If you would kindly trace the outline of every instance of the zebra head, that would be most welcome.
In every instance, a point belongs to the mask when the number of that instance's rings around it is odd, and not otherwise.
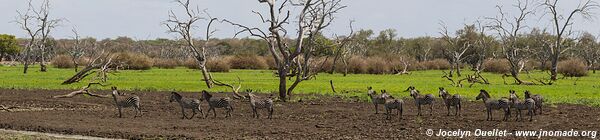
[[[445,97],[443,98],[447,97],[448,93],[449,94],[443,87],[439,87],[439,97]]]
[[[515,91],[513,90],[509,90],[510,94],[509,98],[510,100],[514,100],[519,98]]]
[[[169,102],[178,101],[182,99],[182,97],[179,93],[175,92],[171,92],[171,94]]]
[[[476,98],[476,100],[483,99],[483,100],[487,100],[489,97],[490,99],[490,97],[489,93],[485,90],[481,89],[479,94]]]

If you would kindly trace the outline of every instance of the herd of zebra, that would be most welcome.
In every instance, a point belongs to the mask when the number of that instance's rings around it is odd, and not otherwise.
[[[521,110],[527,110],[530,122],[535,114],[542,114],[543,97],[540,95],[531,95],[530,91],[525,91],[524,95],[525,99],[521,101],[514,90],[509,91],[510,94],[508,98],[492,99],[490,95],[487,91],[482,89],[475,100],[483,100],[486,109],[488,121],[493,120],[492,114],[494,110],[504,110],[504,116],[503,121],[507,121],[511,113],[511,108],[516,110],[516,121],[523,120]],[[231,113],[234,109],[231,104],[231,99],[227,97],[214,97],[208,92],[203,90],[201,93],[202,99],[188,98],[184,97],[176,92],[171,92],[171,94],[169,102],[176,102],[180,105],[182,114],[181,119],[191,119],[199,112],[205,118],[209,115],[211,110],[216,118],[215,108],[222,108],[226,110],[226,117],[231,117]],[[395,98],[385,90],[381,90],[381,94],[379,94],[371,87],[367,87],[367,93],[375,108],[375,114],[379,113],[378,105],[383,105],[385,109],[386,119],[391,119],[393,110],[397,110],[396,115],[402,117],[404,100]],[[119,117],[122,117],[122,108],[133,107],[137,114],[133,117],[141,116],[140,101],[140,97],[133,95],[126,95],[118,91],[116,87],[112,87],[112,96],[118,109]],[[266,109],[268,112],[268,119],[272,119],[274,102],[272,98],[262,98],[253,94],[252,90],[246,90],[246,95],[253,112],[253,117],[259,118],[258,109]],[[454,115],[459,117],[461,110],[461,104],[462,96],[458,94],[452,95],[442,87],[439,87],[439,95],[447,109],[447,114],[449,117],[452,106],[455,110]],[[434,95],[430,94],[422,95],[414,86],[410,86],[407,90],[413,98],[418,110],[417,116],[421,116],[421,105],[429,105],[430,110],[429,114],[432,115],[435,99]],[[205,115],[201,107],[201,101],[207,101],[209,109]],[[189,118],[185,113],[185,109],[191,109],[193,114]]]
[[[514,90],[509,90],[510,94],[508,98],[492,99],[490,95],[487,91],[482,89],[476,99],[478,100],[482,99],[486,109],[487,116],[486,120],[488,121],[493,120],[492,114],[494,110],[503,110],[505,114],[504,115],[503,121],[507,121],[510,116],[511,108],[516,109],[516,121],[523,120],[521,110],[528,110],[529,121],[532,121],[534,115],[538,114],[542,114],[543,96],[539,95],[531,95],[531,92],[527,91],[524,92],[525,99],[521,101]],[[384,105],[385,109],[386,119],[390,119],[393,110],[397,110],[397,115],[401,117],[402,115],[404,103],[402,99],[397,99],[392,96],[385,90],[381,90],[381,94],[378,95],[372,87],[368,87],[367,93],[375,107],[375,113],[378,114],[378,105],[380,104]],[[454,116],[460,115],[462,105],[461,104],[462,97],[458,94],[452,95],[441,86],[439,89],[439,97],[441,97],[447,109],[447,115],[450,116],[450,110],[453,106],[455,110]],[[417,116],[421,116],[421,105],[429,105],[431,116],[433,113],[434,95],[430,94],[422,95],[419,90],[412,86],[410,86],[407,90],[413,98],[418,110]]]
[[[203,89],[202,93],[202,97],[200,100],[192,98],[187,98],[183,96],[176,92],[172,92],[170,97],[169,102],[173,102],[175,101],[180,105],[182,113],[182,119],[192,119],[199,112],[205,119],[212,110],[214,118],[216,115],[215,108],[224,108],[226,111],[226,117],[231,117],[231,113],[234,109],[231,104],[231,99],[227,97],[219,98],[215,97]],[[141,116],[140,99],[137,95],[126,95],[118,91],[116,87],[112,87],[112,96],[116,105],[118,109],[119,117],[122,117],[122,109],[125,108],[132,107],[136,112],[135,117]],[[253,117],[259,118],[259,114],[256,109],[267,109],[269,114],[267,118],[272,119],[272,115],[274,110],[273,105],[273,101],[270,97],[268,98],[261,98],[253,94],[252,90],[247,90],[246,98],[250,100],[249,101],[251,107],[253,111]],[[206,100],[209,108],[207,113],[205,115],[201,107],[201,101],[203,101]],[[187,117],[185,113],[185,109],[191,109],[193,113],[191,117]]]

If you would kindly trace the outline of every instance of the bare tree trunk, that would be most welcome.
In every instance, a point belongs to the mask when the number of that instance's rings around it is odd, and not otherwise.
[[[456,62],[456,73],[458,77],[461,77],[460,68],[460,62]]]
[[[200,67],[202,73],[203,79],[204,77],[204,82],[205,82],[208,88],[212,88],[213,84],[211,77],[210,78],[209,73],[204,64],[200,64],[202,63],[206,63],[204,62],[199,62],[199,65],[203,65],[201,66]]]
[[[557,71],[558,55],[558,53],[556,53],[552,55],[552,59],[551,62],[552,64],[550,72],[551,72],[551,80],[553,81],[557,80],[557,74],[558,76]]]
[[[335,70],[337,62],[340,56],[339,54],[340,52],[339,49],[335,56],[333,61],[332,64],[331,71],[330,69],[329,74],[333,74]]]
[[[342,61],[344,65],[344,71],[343,75],[344,77],[347,76],[348,72],[348,64],[347,60],[343,59],[342,60]]]
[[[281,100],[285,102],[287,101],[287,83],[287,75],[288,71],[283,68],[280,68],[278,72],[279,74],[279,95]]]
[[[24,66],[23,71],[24,74],[27,74],[30,63],[29,62],[30,60],[31,46],[28,46],[26,49],[24,58],[23,59],[24,63],[23,61]]]

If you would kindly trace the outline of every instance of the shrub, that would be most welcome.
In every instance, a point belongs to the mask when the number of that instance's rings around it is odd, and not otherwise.
[[[271,56],[263,56],[263,58],[268,66],[268,69],[275,70],[277,69],[277,65],[274,58]]]
[[[229,61],[231,68],[236,69],[266,69],[269,67],[266,62],[266,61],[261,58],[264,58],[256,55],[238,55],[233,57],[232,57],[230,61]]]
[[[367,59],[367,63],[366,61],[368,67],[367,70],[369,74],[384,74],[391,73],[392,68],[389,62],[384,59],[380,57],[371,57]]]
[[[56,68],[73,68],[75,67],[73,62],[70,56],[66,55],[57,55],[51,60],[51,64]]]
[[[364,57],[352,56],[348,61],[348,73],[353,73],[357,74],[362,73],[367,73],[369,70],[369,66],[368,68],[367,63]],[[339,68],[342,68],[343,70],[343,66]]]
[[[333,58],[330,58],[326,59],[323,57],[319,58],[314,58],[312,61],[316,67],[315,70],[317,70],[319,72],[330,72],[332,67],[333,67]],[[339,64],[342,63],[338,61],[335,72],[339,72],[340,68],[338,67],[343,66]]]
[[[199,67],[195,59],[193,58],[189,58],[187,59],[183,62],[183,64],[184,66],[189,69],[199,69]]]
[[[150,69],[153,65],[153,63],[152,59],[144,54],[136,53],[129,53],[126,52],[122,53],[118,53],[117,52],[115,60],[113,61],[120,65],[125,69],[136,70],[146,70]]]
[[[581,60],[572,58],[571,59],[560,61],[557,66],[557,72],[561,74],[568,77],[580,77],[587,76],[588,72],[586,64]]]
[[[490,72],[494,73],[505,74],[510,72],[510,63],[505,59],[487,59],[483,64],[483,71],[486,72]]]
[[[418,66],[420,66],[421,70],[445,70],[450,69],[451,65],[447,60],[443,59],[433,59],[435,60],[424,61],[419,63]]]
[[[208,70],[208,71],[213,72],[229,72],[230,70],[230,66],[228,58],[222,58],[218,59],[212,59],[208,61],[207,60],[206,66]]]
[[[172,69],[178,66],[178,64],[179,66],[178,61],[177,61],[173,59],[165,59],[155,58],[154,60],[154,64],[152,64],[156,67],[166,69]]]

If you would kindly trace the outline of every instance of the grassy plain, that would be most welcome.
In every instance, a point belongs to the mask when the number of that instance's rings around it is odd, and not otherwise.
[[[408,93],[403,91],[409,86],[414,86],[424,93],[430,93],[437,96],[438,87],[444,87],[452,94],[458,93],[464,96],[469,100],[473,100],[481,88],[489,91],[493,97],[508,96],[508,90],[512,89],[517,91],[521,97],[524,90],[529,90],[536,94],[543,94],[549,103],[567,103],[600,106],[600,74],[594,74],[590,72],[589,76],[578,78],[565,78],[560,80],[553,85],[535,85],[531,86],[521,85],[514,85],[512,79],[507,78],[508,84],[504,84],[500,74],[484,73],[484,77],[488,78],[491,84],[487,85],[476,84],[472,87],[452,87],[447,79],[441,78],[443,71],[436,70],[414,71],[409,75],[385,75],[351,74],[345,77],[340,74],[331,74],[321,73],[314,79],[302,82],[296,89],[294,93],[305,94],[338,95],[344,97],[359,97],[359,99],[366,100],[366,87],[371,86],[377,90],[384,89],[395,96],[408,97]],[[209,89],[202,83],[199,71],[185,68],[167,69],[154,68],[150,70],[124,70],[109,76],[109,84],[117,86],[121,89],[128,90],[151,91],[186,91],[197,92],[202,90],[217,91],[228,91],[228,88],[220,87]],[[22,74],[22,67],[0,66],[0,88],[9,89],[78,89],[85,85],[85,81],[69,85],[61,85],[61,82],[76,73],[73,69],[62,69],[50,68],[48,72],[41,73],[34,66],[28,74]],[[217,80],[229,83],[237,83],[237,76],[242,80],[242,89],[251,89],[261,92],[268,93],[277,92],[278,80],[270,70],[233,70],[227,73],[212,73]],[[536,71],[529,74],[522,73],[523,79],[531,81],[549,76],[546,72]],[[333,93],[330,87],[329,80],[333,80],[337,93]],[[102,87],[98,86],[93,89],[110,90],[110,86]],[[473,72],[463,71],[463,76]]]

